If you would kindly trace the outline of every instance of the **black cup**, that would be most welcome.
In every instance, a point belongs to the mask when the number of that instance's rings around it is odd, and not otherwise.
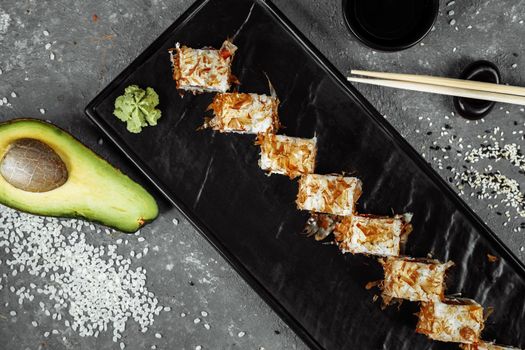
[[[345,22],[352,33],[363,43],[371,48],[383,51],[398,51],[406,49],[418,43],[428,34],[434,24],[439,12],[439,0],[343,0],[343,14]]]

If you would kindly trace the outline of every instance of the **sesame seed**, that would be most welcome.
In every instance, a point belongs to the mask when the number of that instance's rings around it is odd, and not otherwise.
[[[163,338],[161,337],[163,336],[159,333],[155,333],[155,337],[159,339]]]
[[[200,318],[196,318],[193,320],[194,324],[197,324],[201,322]]]
[[[240,338],[244,337],[246,333],[244,331],[240,331],[238,334],[239,339]]]

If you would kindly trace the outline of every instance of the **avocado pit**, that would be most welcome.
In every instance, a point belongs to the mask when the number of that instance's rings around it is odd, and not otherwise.
[[[29,192],[48,192],[61,186],[68,180],[68,171],[66,165],[57,153],[48,145],[38,140],[29,138],[23,138],[14,141],[10,144],[6,153],[0,162],[0,175],[11,185],[21,190]]]

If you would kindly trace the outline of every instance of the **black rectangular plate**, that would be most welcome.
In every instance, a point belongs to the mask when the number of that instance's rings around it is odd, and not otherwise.
[[[417,304],[409,303],[383,310],[372,299],[376,291],[364,289],[366,282],[381,279],[381,268],[373,258],[340,254],[335,246],[317,242],[300,234],[308,215],[295,209],[297,182],[278,175],[268,177],[257,167],[258,150],[251,135],[221,134],[210,131],[195,131],[203,122],[204,111],[213,98],[211,94],[179,96],[172,77],[168,51],[177,41],[194,48],[208,46],[219,47],[224,39],[232,36],[245,20],[254,3],[253,13],[234,41],[239,48],[234,61],[233,72],[241,81],[240,92],[269,93],[264,71],[269,76],[281,100],[280,113],[285,133],[291,136],[318,137],[318,173],[345,172],[360,177],[364,183],[364,192],[357,209],[363,213],[384,214],[414,212],[414,231],[409,240],[407,254],[416,257],[432,256],[443,261],[453,260],[456,264],[450,276],[448,294],[460,293],[494,309],[483,333],[485,338],[516,346],[525,346],[525,269],[521,263],[382,117],[268,0],[202,0],[197,2],[88,105],[85,112],[129,158],[223,255],[261,296],[312,348],[339,349],[457,349],[456,345],[432,342],[415,332]],[[137,135],[126,132],[125,125],[112,115],[114,101],[129,84],[152,87],[159,93],[163,115],[158,126],[147,128]],[[489,263],[487,253],[501,257],[496,263]]]

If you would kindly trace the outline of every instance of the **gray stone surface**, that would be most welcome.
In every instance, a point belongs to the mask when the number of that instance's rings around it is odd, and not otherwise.
[[[82,115],[84,106],[191,4],[192,0],[123,0],[93,1],[71,0],[38,1],[1,0],[0,8],[0,98],[7,97],[11,106],[0,106],[0,122],[22,116],[48,119],[67,130],[104,157],[136,179],[141,179],[114,147],[101,138],[100,132]],[[303,349],[304,345],[189,224],[176,209],[170,207],[159,198],[163,211],[159,219],[141,231],[147,242],[139,243],[130,237],[130,250],[145,244],[161,247],[136,263],[148,269],[148,287],[157,294],[161,304],[171,307],[172,311],[162,313],[147,333],[142,334],[131,321],[123,337],[128,349],[143,349],[155,344],[161,349],[194,349],[198,344],[207,349]],[[463,0],[451,5],[444,1],[434,31],[419,45],[400,53],[379,53],[362,46],[348,32],[343,24],[339,1],[301,0],[275,0],[276,4],[344,74],[352,68],[457,76],[463,67],[473,60],[488,59],[499,65],[505,82],[524,85],[525,0]],[[459,167],[464,161],[452,153],[448,159],[443,159],[443,152],[429,150],[446,123],[452,127],[451,132],[476,147],[485,130],[500,127],[505,133],[503,143],[525,144],[519,131],[524,129],[525,113],[519,107],[501,104],[482,122],[476,124],[454,116],[451,98],[447,97],[367,86],[357,87],[415,148],[426,156],[446,180],[451,175],[446,166]],[[119,348],[108,333],[95,338],[82,338],[59,322],[37,312],[38,300],[19,306],[13,293],[4,288],[0,291],[0,349],[100,349]],[[518,217],[503,227],[504,217],[496,215],[488,205],[498,203],[465,196],[466,201],[523,261],[525,236],[512,230],[522,221]],[[502,160],[495,167],[525,186],[524,176]],[[6,286],[28,283],[33,279],[22,273],[1,281]],[[90,243],[104,245],[116,239],[108,236],[89,236]],[[60,334],[44,338],[43,333],[56,328]],[[442,159],[443,165],[441,170],[433,156]],[[10,317],[9,310],[17,310],[17,317]],[[0,274],[8,272],[4,263],[0,268]],[[154,338],[156,331],[164,334],[162,339]],[[447,137],[441,137],[439,144],[445,146]],[[192,321],[198,317],[206,321],[196,324]],[[38,328],[31,325],[31,320],[38,320]],[[208,331],[202,325],[207,322],[211,326]],[[178,225],[173,224],[174,217],[180,221]],[[209,316],[199,316],[205,310]]]

